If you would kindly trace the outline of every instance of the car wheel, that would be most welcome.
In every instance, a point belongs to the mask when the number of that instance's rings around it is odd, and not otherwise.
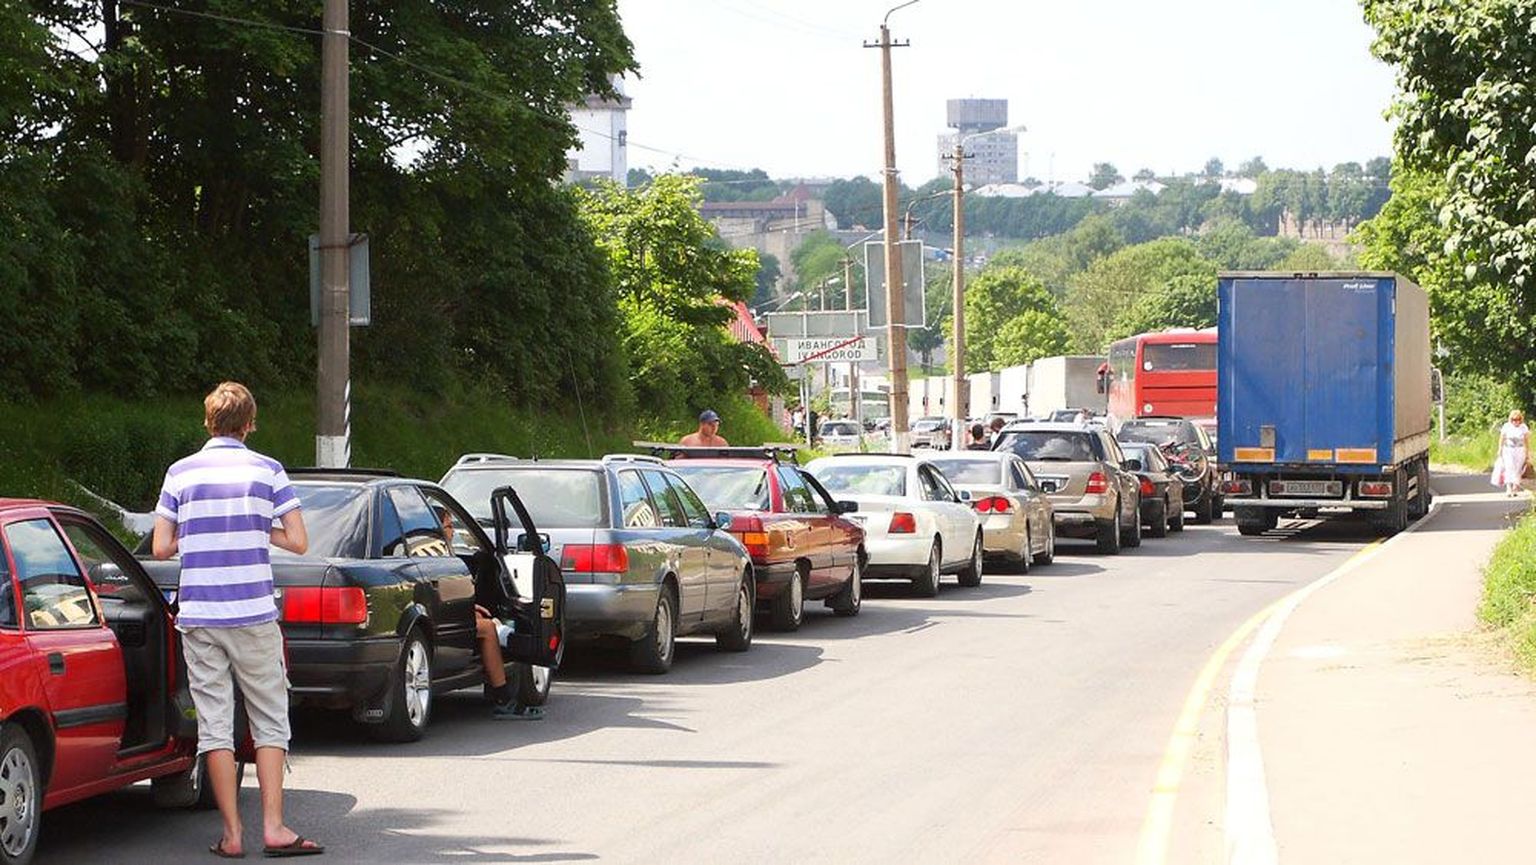
[[[1024,530],[1024,534],[1022,548],[1018,558],[1018,573],[1023,574],[1028,574],[1034,559],[1033,546],[1033,542],[1026,519]]]
[[[861,608],[862,598],[862,580],[864,565],[864,554],[861,550],[856,552],[852,573],[846,587],[834,597],[831,603],[831,608],[836,615],[846,617],[857,616]]]
[[[1118,555],[1122,549],[1120,529],[1118,523],[1118,504],[1116,504],[1116,516],[1110,520],[1098,522],[1096,544],[1098,553],[1108,555]]]
[[[515,668],[516,682],[516,698],[519,703],[526,706],[541,706],[547,703],[552,686],[553,672],[550,667],[537,665],[517,664]]]
[[[930,556],[923,576],[914,581],[914,586],[921,597],[936,597],[939,593],[942,563],[940,542],[936,539],[930,550]]]
[[[31,860],[38,844],[44,793],[40,764],[37,757],[35,745],[25,730],[15,724],[6,724],[0,731],[0,853],[8,863],[25,863]]]
[[[969,563],[965,570],[961,571],[958,576],[958,581],[961,586],[968,587],[976,587],[981,585],[983,576],[984,553],[982,536],[978,534],[974,540],[973,553]]]
[[[727,651],[742,652],[747,651],[751,646],[753,635],[756,589],[750,570],[744,570],[738,586],[735,610],[729,626],[716,634],[717,646]]]
[[[1170,509],[1169,529],[1174,532],[1181,532],[1185,529],[1186,521],[1185,511],[1182,502],[1179,507]]]
[[[1148,512],[1147,524],[1149,528],[1149,536],[1153,538],[1163,538],[1167,536],[1169,518],[1168,511],[1168,503],[1165,499],[1152,502]]]
[[[1048,528],[1047,541],[1044,551],[1039,554],[1035,557],[1035,564],[1042,566],[1053,564],[1056,548],[1056,535],[1053,521]]]
[[[1238,507],[1234,512],[1234,518],[1240,534],[1244,536],[1257,536],[1275,528],[1278,524],[1278,513],[1262,508]]]
[[[1132,521],[1132,525],[1124,531],[1121,543],[1124,548],[1136,548],[1142,545],[1142,523],[1140,517],[1140,504],[1139,500],[1133,512],[1135,515]]]
[[[653,674],[663,674],[669,671],[674,657],[676,630],[676,599],[670,586],[664,586],[659,595],[652,623],[644,636],[630,645],[630,663],[638,671]]]
[[[803,620],[804,597],[807,575],[804,567],[797,567],[788,585],[772,602],[770,614],[770,623],[775,630],[792,632],[799,629]]]
[[[154,804],[161,808],[189,808],[197,810],[210,810],[217,807],[216,795],[207,773],[206,754],[199,754],[189,769],[181,773],[156,778],[151,781],[151,793]],[[236,784],[237,790],[243,782],[246,766],[245,762],[236,762]]]
[[[1219,511],[1214,491],[1208,490],[1205,496],[1198,500],[1194,509],[1195,515],[1195,524],[1200,525],[1206,525],[1212,523]]]
[[[391,680],[384,721],[372,729],[374,736],[382,741],[393,742],[417,742],[424,734],[430,719],[432,704],[431,678],[432,656],[431,648],[418,629],[412,629],[405,639],[395,673]]]

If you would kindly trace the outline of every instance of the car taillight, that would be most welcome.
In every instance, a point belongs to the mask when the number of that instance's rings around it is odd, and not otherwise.
[[[369,619],[365,591],[359,587],[288,587],[283,590],[283,610],[282,617],[285,622],[320,624],[363,624]]]
[[[1154,496],[1156,491],[1154,485],[1148,478],[1140,478],[1140,488],[1143,496]]]
[[[1086,494],[1103,494],[1108,492],[1108,481],[1106,475],[1101,472],[1094,471],[1089,477],[1087,481]]]
[[[566,544],[562,551],[561,570],[584,573],[608,573],[621,574],[627,572],[629,566],[627,549],[621,544]]]
[[[980,499],[975,502],[974,506],[977,511],[981,513],[1008,513],[1011,508],[1011,503],[1007,498],[994,496]]]
[[[1393,495],[1393,483],[1389,481],[1360,481],[1359,490],[1361,496],[1365,497],[1388,498]]]
[[[916,533],[917,528],[914,514],[906,512],[897,512],[892,514],[888,530],[888,534],[909,534]]]
[[[770,534],[765,531],[761,520],[756,517],[733,518],[731,532],[741,543],[751,557],[756,558],[766,557],[769,553]]]

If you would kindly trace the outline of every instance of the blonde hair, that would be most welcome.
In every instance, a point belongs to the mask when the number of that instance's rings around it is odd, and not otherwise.
[[[205,428],[212,437],[238,437],[248,432],[254,424],[257,408],[254,398],[248,388],[237,382],[228,381],[218,384],[205,398]]]
[[[1523,411],[1519,409],[1515,409],[1510,412],[1510,417],[1512,421],[1524,422],[1524,416]]]

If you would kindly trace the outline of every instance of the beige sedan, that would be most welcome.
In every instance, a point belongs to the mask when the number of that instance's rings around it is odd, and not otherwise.
[[[956,451],[932,455],[929,459],[957,489],[969,493],[971,504],[982,524],[984,552],[987,556],[1007,561],[1025,574],[1032,565],[1052,563],[1055,553],[1054,510],[1049,498],[1042,490],[1024,460],[1010,453],[982,451]]]

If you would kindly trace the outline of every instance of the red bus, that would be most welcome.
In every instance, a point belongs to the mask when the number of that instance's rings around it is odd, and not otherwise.
[[[1217,398],[1217,329],[1175,329],[1130,337],[1111,344],[1104,372],[1107,378],[1108,412],[1113,427],[1128,419],[1150,416],[1182,417],[1200,421],[1214,430]]]

